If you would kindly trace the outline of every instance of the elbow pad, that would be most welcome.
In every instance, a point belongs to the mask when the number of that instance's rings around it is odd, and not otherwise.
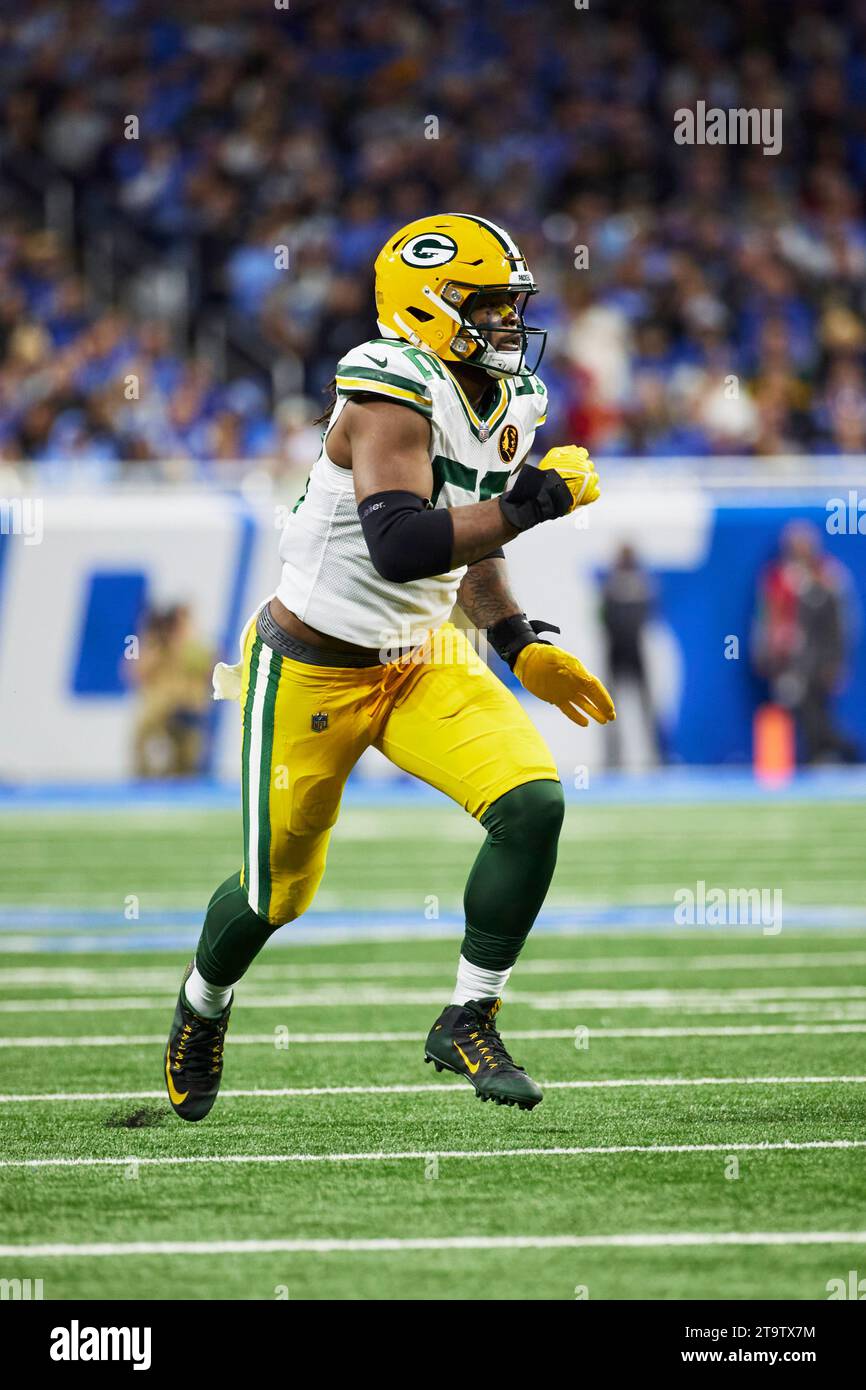
[[[393,490],[378,493],[366,498],[357,509],[367,547],[374,566],[381,577],[391,582],[404,583],[445,573],[452,568],[453,522],[448,509],[433,509],[430,504],[416,494],[406,491]]]

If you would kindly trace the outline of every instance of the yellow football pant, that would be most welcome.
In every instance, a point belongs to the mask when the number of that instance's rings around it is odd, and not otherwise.
[[[337,820],[343,788],[352,768],[368,745],[376,747],[397,766],[444,792],[476,819],[511,789],[534,780],[558,780],[558,773],[547,745],[514,696],[488,668],[455,625],[446,622],[420,652],[396,662],[359,669],[313,666],[278,654],[259,640],[253,623],[245,641],[241,698],[243,717],[242,760],[244,859],[241,881],[253,911],[275,926],[296,919],[310,906],[323,875],[330,832]]]

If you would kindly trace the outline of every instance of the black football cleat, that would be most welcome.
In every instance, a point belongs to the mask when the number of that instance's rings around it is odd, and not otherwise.
[[[515,1105],[523,1109],[531,1109],[544,1098],[541,1089],[510,1056],[493,1021],[501,1005],[499,997],[470,1001],[462,1005],[450,1005],[442,1013],[428,1035],[425,1047],[425,1062],[434,1062],[437,1072],[446,1069],[468,1078],[482,1101],[492,1100],[500,1105]]]
[[[183,986],[194,968],[191,961],[184,974],[165,1055],[165,1076],[169,1098],[176,1113],[186,1121],[197,1121],[207,1116],[215,1101],[222,1078],[224,1041],[233,999],[216,1018],[206,1018],[194,1012],[187,1003]]]

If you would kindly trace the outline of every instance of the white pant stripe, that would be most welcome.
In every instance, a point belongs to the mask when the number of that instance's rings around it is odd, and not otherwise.
[[[249,836],[246,848],[249,871],[249,881],[246,886],[249,903],[255,912],[259,910],[259,807],[262,736],[262,715],[272,651],[270,647],[262,644],[256,668],[251,670],[250,678],[254,683],[254,693],[251,714],[247,775],[249,812],[248,816]]]

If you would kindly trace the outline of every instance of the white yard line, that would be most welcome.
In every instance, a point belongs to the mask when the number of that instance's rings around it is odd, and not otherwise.
[[[539,1081],[539,1085],[548,1090],[578,1090],[656,1087],[670,1088],[755,1085],[818,1084],[866,1084],[866,1075],[839,1075],[814,1076],[681,1077],[613,1078],[582,1080]],[[414,1094],[456,1091],[468,1097],[474,1093],[458,1080],[446,1082],[308,1087],[255,1088],[222,1088],[220,1098],[275,1098],[356,1095]],[[94,1092],[12,1093],[0,1094],[0,1103],[81,1102],[162,1099],[165,1093],[162,1088],[132,1091]]]
[[[866,1033],[866,1023],[833,1022],[803,1024],[646,1027],[622,1028],[589,1028],[592,1039],[622,1039],[742,1037],[796,1035],[810,1036]],[[421,1044],[426,1036],[424,1032],[393,1031],[389,1032],[352,1032],[290,1033],[277,1036],[274,1032],[258,1034],[228,1034],[232,1045],[274,1046],[278,1040],[281,1045],[348,1045],[394,1043]],[[164,1046],[165,1033],[119,1035],[0,1036],[0,1049],[66,1048],[71,1047],[99,1048],[135,1046]],[[574,1027],[528,1030],[508,1030],[509,1039],[523,1041],[575,1039]]]
[[[866,951],[774,954],[769,952],[731,955],[697,955],[679,958],[650,956],[523,960],[518,967],[521,975],[547,976],[593,974],[616,974],[646,972],[673,973],[689,971],[834,968],[863,967],[866,963]],[[3,970],[2,987],[48,986],[134,990],[176,991],[180,972],[162,967],[147,967],[104,970],[54,965]],[[308,963],[256,966],[250,983],[293,983],[299,980],[350,980],[444,976],[452,969],[449,961],[407,960],[340,964]]]
[[[737,1142],[726,1144],[638,1145],[532,1148],[486,1150],[442,1150],[378,1151],[347,1153],[238,1154],[142,1157],[133,1155],[121,1157],[61,1157],[30,1159],[0,1159],[0,1168],[86,1167],[169,1166],[202,1164],[289,1163],[341,1163],[439,1159],[472,1160],[529,1157],[611,1156],[630,1153],[647,1155],[664,1154],[845,1150],[866,1148],[866,1140],[830,1140],[765,1142]]]
[[[420,1251],[622,1248],[662,1248],[728,1246],[866,1245],[866,1231],[813,1231],[809,1232],[686,1232],[600,1235],[496,1236],[469,1236],[413,1238],[293,1239],[218,1241],[160,1241],[60,1244],[0,1245],[0,1257],[68,1258],[117,1257],[152,1255],[221,1255],[285,1253],[370,1253],[379,1254]]]
[[[705,990],[695,989],[573,990],[562,993],[546,992],[508,991],[508,1002],[546,1010],[568,1008],[697,1008],[706,1009],[720,1005],[726,1009],[742,1004],[763,1004],[809,1000],[866,1000],[866,985],[828,985],[795,987],[759,987],[743,989]],[[259,1008],[390,1007],[420,1005],[442,1005],[442,990],[392,990],[359,987],[355,989],[292,991],[276,995],[244,994],[241,1001],[244,1008]],[[74,998],[63,996],[32,1000],[24,999],[0,1000],[0,1013],[117,1012],[152,1010],[165,1007],[164,1000],[132,995],[120,998]]]

